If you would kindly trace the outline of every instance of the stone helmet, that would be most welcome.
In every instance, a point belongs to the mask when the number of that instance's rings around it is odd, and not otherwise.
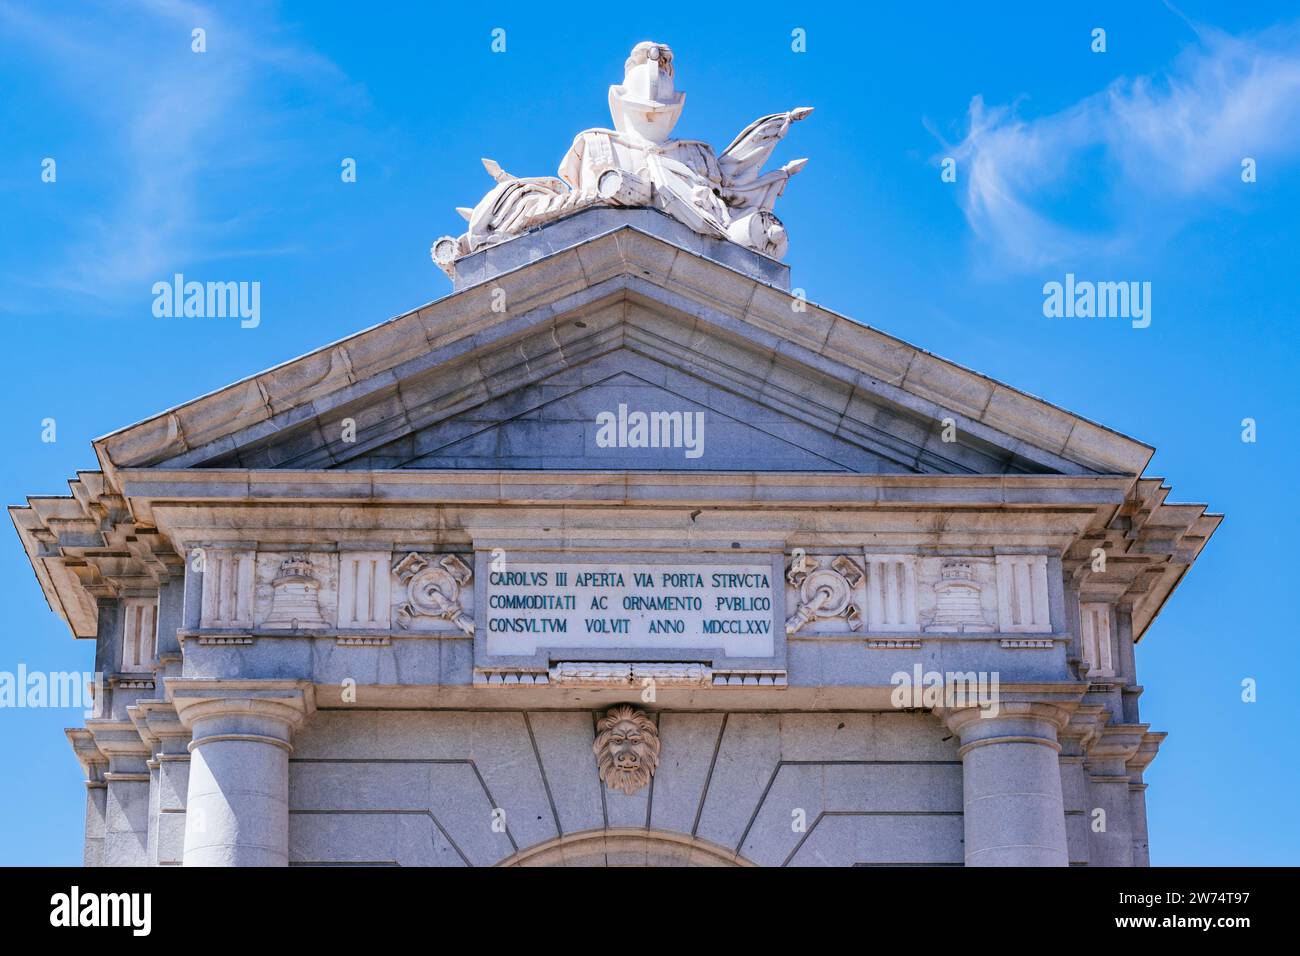
[[[616,129],[621,133],[638,137],[657,144],[668,139],[683,109],[685,94],[674,90],[673,52],[666,44],[644,41],[635,45],[625,63],[625,76],[622,85],[611,85],[609,95],[611,115]]]

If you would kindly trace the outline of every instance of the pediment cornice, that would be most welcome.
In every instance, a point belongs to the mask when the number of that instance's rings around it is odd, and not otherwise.
[[[466,381],[460,404],[487,399],[490,387],[505,388],[551,363],[569,363],[602,344],[588,317],[617,326],[629,312],[661,310],[671,317],[657,329],[660,348],[690,349],[689,337],[705,330],[806,369],[826,382],[831,415],[841,395],[886,403],[931,421],[953,417],[960,432],[1050,470],[1138,475],[1152,448],[724,266],[629,226],[578,243],[343,340],[97,440],[94,446],[110,483],[119,467],[198,465],[288,429],[402,388],[402,384],[460,363],[474,365],[479,382]],[[649,322],[624,325],[644,348]],[[507,311],[492,310],[503,301]]]

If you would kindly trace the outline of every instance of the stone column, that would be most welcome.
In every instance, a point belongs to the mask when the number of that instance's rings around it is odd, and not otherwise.
[[[86,800],[85,833],[83,848],[83,866],[96,867],[102,865],[105,824],[107,809],[107,784],[103,778],[108,765],[107,758],[99,751],[90,732],[82,728],[68,728],[65,732],[86,775]]]
[[[145,866],[148,862],[147,844],[149,823],[150,773],[147,765],[149,749],[130,720],[87,719],[86,730],[91,734],[95,745],[107,760],[107,769],[101,774],[107,789],[105,796],[103,839],[100,862],[101,866]]]
[[[1106,726],[1088,748],[1086,762],[1094,810],[1103,811],[1090,826],[1090,862],[1095,866],[1134,866],[1134,837],[1131,812],[1130,777],[1127,763],[1137,753],[1148,725],[1115,724]]]
[[[288,861],[288,763],[293,732],[314,709],[314,692],[310,682],[285,680],[215,680],[179,678],[168,681],[167,692],[182,722],[192,731],[183,861],[185,866],[285,866]]]
[[[127,709],[141,737],[150,749],[151,756],[147,764],[151,774],[148,843],[148,865],[181,863],[184,819],[183,810],[190,756],[187,748],[191,738],[190,730],[182,724],[172,705],[164,700],[141,700]]]
[[[1128,760],[1126,766],[1130,775],[1130,807],[1133,841],[1133,862],[1135,866],[1150,866],[1149,843],[1145,795],[1146,785],[1143,779],[1144,772],[1156,755],[1167,734],[1163,732],[1148,732],[1143,735],[1142,742],[1134,756]]]
[[[965,858],[966,866],[1066,866],[1068,859],[1057,732],[1068,720],[1068,711],[1053,704],[1025,702],[1002,702],[995,716],[986,717],[979,707],[966,707],[939,712],[949,728],[961,738],[959,753],[963,762]]]

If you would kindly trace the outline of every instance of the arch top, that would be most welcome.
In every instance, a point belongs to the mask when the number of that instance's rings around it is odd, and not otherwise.
[[[639,828],[602,828],[567,834],[519,851],[499,862],[498,866],[753,866],[751,862],[725,847],[683,833]]]

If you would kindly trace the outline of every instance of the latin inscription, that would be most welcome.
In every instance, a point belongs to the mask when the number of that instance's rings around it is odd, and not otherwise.
[[[531,654],[539,647],[602,648],[723,648],[729,656],[767,656],[773,654],[774,604],[771,565],[707,565],[691,566],[563,564],[512,564],[507,570],[489,571],[486,576],[486,608],[483,616],[489,654]]]

